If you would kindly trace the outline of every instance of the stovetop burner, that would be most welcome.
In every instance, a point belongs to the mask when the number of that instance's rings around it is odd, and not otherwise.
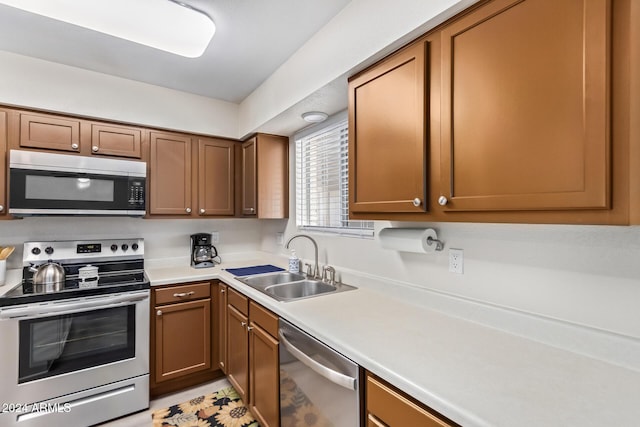
[[[13,305],[61,300],[80,297],[149,289],[150,283],[144,272],[144,239],[124,239],[120,240],[106,239],[107,240],[86,241],[28,242],[24,244],[23,267],[23,281],[0,298],[0,307]],[[50,285],[34,284],[33,279],[34,274],[33,269],[46,262],[56,262],[64,268],[65,280],[63,284]],[[95,276],[86,276],[87,266],[91,272],[96,270]]]

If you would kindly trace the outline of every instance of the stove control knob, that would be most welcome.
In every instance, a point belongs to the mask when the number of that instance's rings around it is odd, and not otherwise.
[[[123,251],[127,251],[129,247],[128,244],[123,244],[122,243],[121,248]]]
[[[116,244],[112,244],[110,247],[110,248],[113,252],[117,251],[118,247]]]
[[[133,243],[131,246],[131,249],[135,251],[138,250],[139,246],[137,243]]]
[[[45,253],[49,255],[53,254],[54,250],[52,247],[48,247],[46,248],[45,249]]]
[[[41,253],[41,249],[37,247],[34,247],[31,251],[31,253],[35,255],[39,255]]]

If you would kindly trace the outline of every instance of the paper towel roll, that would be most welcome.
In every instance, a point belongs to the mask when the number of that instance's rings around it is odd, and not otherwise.
[[[437,246],[436,242],[428,243],[427,240],[430,236],[433,240],[437,240],[437,233],[432,229],[398,228],[385,228],[380,231],[378,236],[380,244],[383,248],[393,250],[405,252],[426,253],[435,253]]]

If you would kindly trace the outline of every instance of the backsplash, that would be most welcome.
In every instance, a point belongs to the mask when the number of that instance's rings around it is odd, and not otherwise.
[[[377,239],[365,239],[313,234],[319,245],[319,263],[333,265],[339,273],[341,268],[387,278],[419,287],[470,300],[584,326],[633,338],[640,339],[640,243],[640,227],[542,225],[520,224],[421,223],[395,223],[375,221],[376,232],[388,226],[404,227],[435,228],[446,246],[442,252],[434,254],[404,253],[381,248]],[[459,275],[448,272],[448,252],[450,248],[464,249],[464,275]],[[275,234],[280,226],[274,225],[272,232],[267,224],[263,229],[262,250],[286,254],[269,236]],[[298,256],[307,260],[313,259],[312,247],[301,240],[295,247]],[[291,219],[286,228],[285,239],[299,232]]]
[[[86,240],[102,238],[141,237],[145,239],[145,259],[154,259],[182,257],[189,257],[190,243],[189,235],[193,233],[219,231],[220,243],[215,245],[224,261],[225,254],[260,250],[261,221],[253,219],[200,219],[196,220],[180,219],[151,219],[92,217],[33,217],[20,220],[0,221],[0,246],[15,245],[17,250],[10,256],[8,268],[20,268],[22,263],[22,245],[25,241],[36,240]]]

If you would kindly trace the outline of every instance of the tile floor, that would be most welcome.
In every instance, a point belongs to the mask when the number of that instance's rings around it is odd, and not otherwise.
[[[229,382],[224,378],[218,380],[185,390],[174,394],[166,395],[151,401],[149,409],[106,423],[100,424],[99,427],[152,427],[151,415],[154,410],[165,408],[177,404],[185,402],[195,397],[202,395],[211,393],[223,388],[231,386]]]

